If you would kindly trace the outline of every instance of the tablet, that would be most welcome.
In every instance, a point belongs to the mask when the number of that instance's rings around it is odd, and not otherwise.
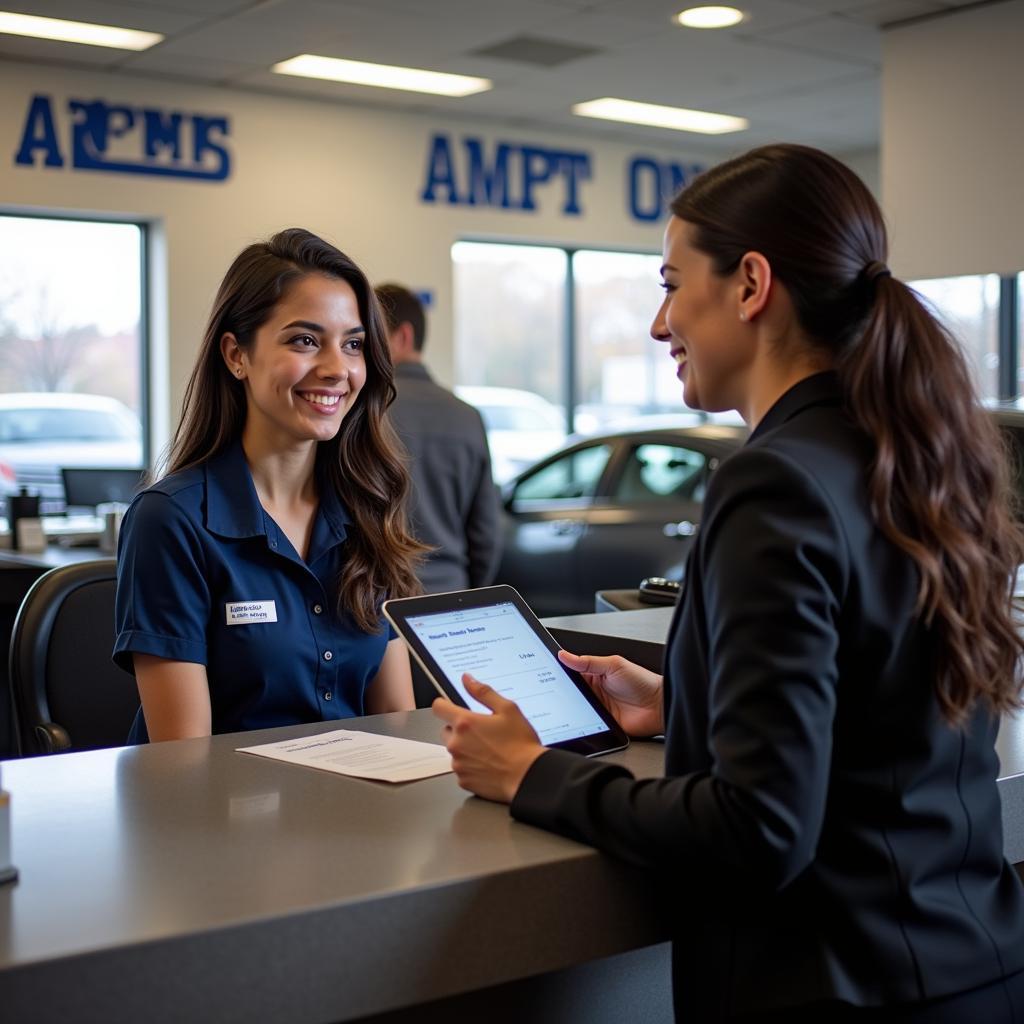
[[[488,709],[470,697],[461,680],[466,671],[517,704],[545,746],[571,750],[589,756],[626,748],[629,739],[595,696],[580,675],[562,665],[557,659],[558,645],[516,590],[508,586],[500,586],[386,601],[382,608],[438,691],[460,706],[487,713]]]

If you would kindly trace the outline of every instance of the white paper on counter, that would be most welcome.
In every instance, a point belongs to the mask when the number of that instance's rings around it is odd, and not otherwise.
[[[446,748],[440,745],[351,730],[336,730],[330,732],[273,743],[235,749],[243,752],[349,776],[389,782],[406,782],[451,772],[451,760]]]

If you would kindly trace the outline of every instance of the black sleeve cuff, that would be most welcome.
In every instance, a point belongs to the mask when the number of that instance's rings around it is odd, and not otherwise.
[[[534,761],[521,783],[510,806],[511,815],[518,820],[582,841],[597,845],[599,837],[590,835],[600,818],[592,813],[592,804],[607,781],[616,778],[632,778],[628,770],[618,765],[604,763],[562,750],[548,750]]]

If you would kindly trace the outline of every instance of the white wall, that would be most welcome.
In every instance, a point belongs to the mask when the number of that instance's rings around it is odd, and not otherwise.
[[[980,273],[1014,273],[1024,268],[1024,144],[1021,137],[1021,98],[1024,93],[1024,3],[1015,0],[952,13],[939,18],[888,30],[883,42],[882,196],[891,231],[892,265],[901,277],[921,278]]]
[[[713,163],[683,142],[659,147],[578,136],[563,138],[530,129],[498,128],[457,118],[446,122],[437,118],[114,75],[96,74],[0,62],[0,139],[0,200],[4,208],[94,212],[139,218],[153,224],[156,244],[151,325],[154,350],[152,381],[154,442],[159,447],[176,415],[213,294],[232,257],[246,244],[286,226],[301,225],[323,235],[353,256],[373,280],[391,279],[434,292],[427,360],[442,381],[452,382],[450,246],[461,237],[509,239],[660,251],[662,224],[638,222],[629,212],[627,165],[638,154],[680,164]],[[70,98],[159,107],[231,118],[232,175],[222,184],[71,169],[71,117],[65,105]],[[563,213],[564,187],[560,181],[538,188],[536,212],[421,202],[430,138],[441,131],[457,142],[470,135],[493,145],[497,140],[584,151],[591,155],[592,179],[580,185],[581,216]],[[14,164],[31,98],[37,92],[51,97],[65,165],[62,169]],[[855,161],[870,182],[876,162],[868,152]],[[133,144],[130,136],[110,148]]]

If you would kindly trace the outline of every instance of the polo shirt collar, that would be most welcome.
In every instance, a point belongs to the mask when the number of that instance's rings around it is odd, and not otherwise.
[[[205,464],[206,498],[205,525],[212,532],[224,537],[241,538],[267,535],[265,513],[259,501],[239,437]]]
[[[264,536],[279,532],[259,501],[241,442],[240,437],[205,464],[206,496],[205,525],[212,532],[224,537],[241,538]],[[351,519],[340,497],[332,488],[321,486],[318,513],[310,546],[311,550],[323,550],[345,539],[347,526]]]
[[[842,405],[843,395],[838,373],[831,370],[815,374],[800,381],[780,396],[765,414],[748,438],[748,444],[766,433],[791,419],[809,407],[820,405]]]
[[[340,496],[335,489],[327,485],[325,476],[318,465],[319,481],[319,501],[318,518],[310,546],[311,552],[320,548],[318,535],[322,523],[329,535],[329,539],[325,537],[324,548],[345,539],[347,534],[346,527],[351,524],[352,520]]]

